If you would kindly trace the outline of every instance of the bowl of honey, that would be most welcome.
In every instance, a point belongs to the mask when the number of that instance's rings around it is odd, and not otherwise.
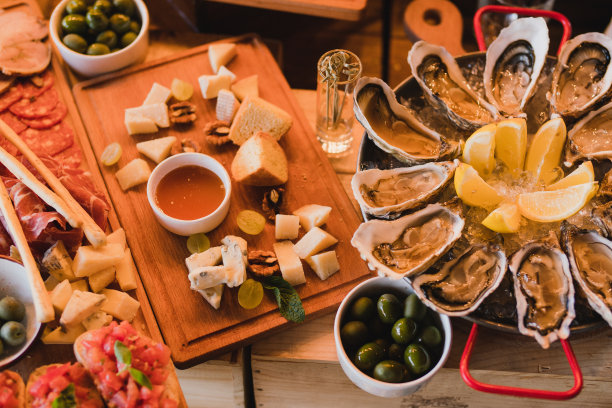
[[[168,230],[178,235],[187,236],[197,233],[203,233],[211,231],[221,224],[227,215],[230,206],[231,184],[230,176],[222,164],[210,156],[199,153],[182,153],[170,157],[163,161],[152,171],[147,184],[147,195],[149,203],[159,223]]]

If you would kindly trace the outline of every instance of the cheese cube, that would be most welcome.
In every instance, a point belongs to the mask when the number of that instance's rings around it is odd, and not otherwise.
[[[217,73],[219,75],[229,76],[231,78],[231,82],[234,82],[236,79],[236,75],[223,65],[219,68],[219,69]]]
[[[82,277],[93,275],[95,273],[113,266],[120,262],[123,257],[124,253],[123,247],[119,244],[110,243],[94,249],[94,246],[81,246],[77,251],[73,264],[75,276]]]
[[[88,281],[92,291],[96,293],[107,287],[111,283],[115,280],[115,268],[116,267],[112,266],[101,271],[95,273],[89,276]]]
[[[72,294],[60,318],[60,325],[63,327],[73,326],[81,323],[86,318],[99,309],[106,298],[104,294],[98,294],[76,290]]]
[[[154,83],[151,89],[142,105],[149,105],[161,103],[166,103],[171,95],[171,90],[157,83]]]
[[[138,117],[142,117],[147,118],[153,121],[157,126],[165,128],[170,126],[170,124],[167,106],[165,103],[157,103],[153,104],[137,107],[125,109],[125,114],[126,122],[128,118]]]
[[[248,96],[259,97],[258,86],[258,75],[253,75],[248,77],[247,77],[240,80],[231,86],[231,90],[236,96],[241,102]]]
[[[68,279],[66,279],[61,282],[51,291],[50,295],[51,301],[53,305],[56,312],[57,313],[61,314],[64,310],[68,302],[72,295],[73,290]]]
[[[125,249],[127,245],[126,241],[126,237],[125,230],[122,228],[118,228],[106,237],[107,241],[106,240],[107,244],[109,243],[120,244]]]
[[[129,135],[139,134],[154,133],[158,131],[158,128],[154,121],[148,118],[141,116],[130,114],[126,111],[125,116],[124,122]]]
[[[294,211],[293,214],[300,217],[300,224],[306,231],[310,231],[314,227],[318,227],[324,224],[327,220],[331,211],[331,207],[314,204],[309,204],[311,205],[306,205]]]
[[[222,65],[226,65],[229,61],[235,57],[236,53],[236,44],[232,43],[223,43],[221,44],[214,44],[210,45],[208,50],[211,66],[214,72],[218,73],[219,69]]]
[[[165,137],[151,140],[137,143],[136,145],[138,152],[157,163],[159,163],[167,157],[170,153],[171,149],[173,145],[176,141],[176,137],[172,136]]]
[[[86,280],[84,279],[80,279],[70,283],[71,287],[73,291],[79,290],[85,292],[89,291],[89,287]]]
[[[73,327],[69,327],[65,330],[61,327],[57,327],[57,328],[43,335],[41,339],[44,344],[73,344],[80,335],[86,331],[82,324],[78,324]]]
[[[278,240],[287,239],[291,240],[297,238],[299,233],[299,217],[294,215],[277,214],[275,218],[275,238]]]
[[[231,91],[224,89],[220,89],[217,96],[216,111],[216,115],[217,119],[221,121],[225,121],[231,123],[240,105],[240,104]]]
[[[224,287],[223,283],[214,287],[202,290],[198,290],[198,293],[215,309],[219,309]]]
[[[111,315],[120,320],[132,321],[136,315],[140,307],[140,303],[129,295],[127,293],[111,289],[104,289],[101,293],[107,298],[102,304],[100,310]]]
[[[299,257],[305,259],[336,243],[337,239],[325,231],[317,227],[313,227],[310,231],[305,234],[295,245],[295,250]]]
[[[305,259],[313,270],[321,280],[325,280],[339,270],[340,268],[335,251],[334,250],[317,254]]]
[[[51,291],[61,282],[51,275],[44,281],[45,288],[47,291]]]
[[[281,272],[283,278],[293,286],[296,286],[306,282],[303,266],[295,250],[294,244],[290,241],[281,241],[273,244],[273,248],[276,255]]]
[[[65,247],[62,241],[58,241],[50,247],[44,254],[41,264],[44,270],[45,270],[59,281],[63,281],[64,279],[75,280],[76,278],[73,271],[72,260]]]
[[[147,182],[151,172],[147,163],[148,162],[138,158],[133,160],[115,173],[115,175],[122,190],[124,191],[134,186]]]
[[[137,288],[137,272],[132,258],[130,249],[126,247],[122,260],[115,266],[116,272],[116,279],[120,286],[121,290],[125,291],[132,290]]]
[[[221,75],[203,75],[198,78],[198,80],[203,97],[206,99],[216,98],[218,94],[221,89],[230,89],[231,83],[231,79],[229,76]]]
[[[96,330],[103,327],[108,326],[112,322],[113,318],[112,316],[102,311],[97,311],[85,319],[82,323],[86,330]]]

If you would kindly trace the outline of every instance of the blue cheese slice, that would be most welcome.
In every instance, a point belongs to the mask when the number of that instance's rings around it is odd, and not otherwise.
[[[193,254],[186,259],[186,263],[189,273],[190,271],[189,277],[192,289],[197,290],[200,294],[214,309],[219,309],[224,287],[223,283],[204,289],[195,289],[195,286],[200,285],[199,280],[200,276],[197,274],[192,276],[191,272],[199,268],[213,267],[222,262],[221,246],[213,247],[203,252]],[[199,282],[194,282],[195,280]]]
[[[78,325],[86,318],[98,310],[99,310],[106,298],[105,294],[97,294],[90,292],[86,292],[75,290],[72,294],[61,315],[59,323],[63,328]]]
[[[161,103],[166,103],[171,95],[171,90],[163,86],[158,83],[154,83],[146,98],[142,105],[149,105]]]
[[[224,238],[225,241],[221,251],[223,262],[226,274],[226,283],[228,287],[236,287],[241,285],[246,278],[246,262],[245,264],[246,241],[238,237],[228,236]]]
[[[293,286],[295,286],[306,282],[305,276],[302,263],[295,250],[293,243],[290,241],[281,241],[273,244],[273,248],[277,258],[282,277]]]

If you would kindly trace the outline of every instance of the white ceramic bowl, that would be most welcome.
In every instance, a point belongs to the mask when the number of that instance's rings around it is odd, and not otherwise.
[[[158,164],[152,172],[147,183],[147,195],[149,203],[161,225],[168,230],[178,235],[187,236],[197,233],[203,233],[208,232],[220,225],[227,215],[230,206],[231,186],[231,180],[229,175],[221,163],[209,156],[201,153],[181,153],[170,157]],[[216,210],[207,216],[193,220],[182,220],[175,218],[169,216],[162,211],[156,203],[155,194],[158,185],[161,179],[172,170],[188,165],[196,165],[210,170],[216,174],[223,182],[225,189],[225,196],[222,202]]]
[[[149,15],[144,0],[134,0],[139,15],[141,20],[141,29],[136,39],[128,46],[118,51],[103,55],[93,56],[79,53],[69,48],[62,43],[59,33],[61,21],[63,17],[65,7],[70,0],[62,0],[55,8],[50,16],[49,27],[50,36],[55,46],[66,63],[75,71],[84,76],[91,77],[115,71],[138,62],[144,61],[147,52],[148,44]]]
[[[400,383],[389,383],[377,380],[364,373],[355,366],[345,351],[340,338],[341,325],[353,302],[360,297],[365,296],[377,297],[385,293],[394,293],[407,296],[414,291],[405,279],[395,280],[383,277],[376,277],[365,281],[358,285],[349,292],[340,305],[334,321],[334,336],[337,355],[341,366],[348,378],[357,386],[367,392],[382,397],[397,397],[411,394],[417,391],[433,377],[444,365],[449,355],[452,338],[452,331],[449,316],[438,314],[443,331],[444,341],[443,351],[439,361],[428,373],[421,377],[412,381]]]
[[[26,310],[26,314],[24,319],[21,323],[26,327],[26,340],[22,345],[14,347],[10,347],[5,344],[5,348],[4,353],[0,354],[0,369],[10,364],[22,356],[36,339],[41,327],[41,323],[37,321],[35,308],[33,302],[32,295],[25,270],[22,264],[10,258],[0,255],[0,298],[9,295],[14,297],[23,303]]]

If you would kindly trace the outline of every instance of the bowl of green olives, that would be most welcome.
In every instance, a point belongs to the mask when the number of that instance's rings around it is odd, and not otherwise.
[[[356,385],[367,392],[382,397],[396,397],[414,393],[430,380],[445,363],[449,355],[452,337],[450,319],[426,307],[414,293],[406,280],[394,280],[383,277],[376,277],[363,282],[351,290],[340,305],[334,321],[334,334],[337,356],[343,370],[350,380]]]
[[[31,291],[23,265],[11,258],[0,256],[0,369],[10,364],[22,356],[36,339],[41,328],[41,323],[37,320]]]
[[[84,76],[91,77],[115,71],[145,59],[148,46],[148,37],[149,17],[146,5],[143,0],[62,0],[55,8],[51,15],[49,33],[55,46],[66,63],[75,71]]]

